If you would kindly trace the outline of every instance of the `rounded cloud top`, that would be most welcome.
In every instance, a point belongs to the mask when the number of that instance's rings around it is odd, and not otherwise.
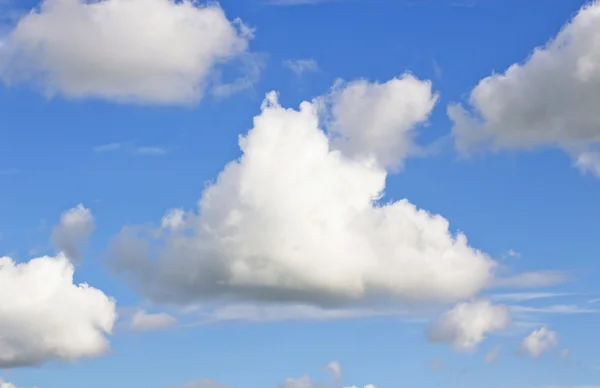
[[[495,264],[487,255],[469,246],[465,234],[452,235],[446,218],[421,210],[406,200],[380,205],[388,172],[373,159],[356,158],[332,147],[331,140],[319,124],[318,105],[308,102],[302,103],[299,110],[283,108],[278,102],[276,93],[270,93],[254,121],[254,128],[240,139],[241,157],[229,163],[202,195],[197,212],[173,211],[166,215],[160,231],[160,246],[149,236],[140,235],[139,229],[127,228],[115,238],[112,249],[115,268],[125,274],[140,291],[157,301],[187,303],[209,297],[306,302],[319,304],[358,303],[380,297],[398,300],[455,301],[475,295],[488,283]],[[427,116],[419,113],[417,120]],[[364,131],[376,131],[367,126]]]

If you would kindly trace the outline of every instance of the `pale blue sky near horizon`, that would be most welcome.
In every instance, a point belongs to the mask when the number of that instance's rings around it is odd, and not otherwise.
[[[475,353],[458,353],[446,345],[429,343],[424,333],[426,323],[395,316],[316,321],[224,322],[186,327],[177,325],[161,331],[135,332],[117,324],[108,355],[72,363],[52,362],[39,367],[0,369],[0,376],[20,388],[182,387],[193,380],[213,379],[231,388],[278,387],[286,378],[307,375],[331,388],[352,386],[474,388],[484,385],[494,388],[600,387],[600,364],[597,305],[590,301],[600,297],[598,254],[600,250],[600,179],[577,169],[568,154],[549,147],[481,153],[466,158],[455,151],[451,136],[452,123],[445,110],[450,102],[466,102],[469,92],[487,75],[504,72],[512,63],[523,63],[537,46],[544,46],[586,2],[579,0],[532,1],[484,0],[462,3],[451,0],[422,1],[346,0],[297,5],[266,5],[257,0],[220,0],[220,5],[230,20],[238,17],[255,30],[249,48],[263,59],[259,77],[250,88],[220,99],[207,93],[197,105],[180,107],[122,103],[86,98],[47,97],[25,84],[0,86],[0,252],[19,261],[54,253],[49,237],[62,212],[81,203],[93,211],[96,225],[81,265],[76,267],[75,282],[85,282],[116,298],[119,308],[142,306],[160,313],[162,306],[153,305],[107,268],[107,245],[123,226],[156,224],[169,208],[194,209],[207,182],[213,181],[226,164],[240,156],[238,137],[251,129],[264,97],[271,90],[279,91],[281,106],[297,109],[301,102],[327,93],[337,79],[384,82],[407,71],[421,79],[429,79],[440,97],[426,126],[419,129],[418,140],[424,144],[441,143],[430,156],[408,158],[402,171],[388,175],[384,201],[406,198],[417,206],[449,219],[451,232],[464,231],[471,245],[491,255],[515,273],[540,270],[567,271],[573,279],[563,284],[526,291],[569,294],[513,303],[538,308],[569,305],[570,311],[533,312],[530,321],[544,323],[561,336],[555,351],[533,360],[518,352],[523,337],[537,327],[525,326],[490,335]],[[283,64],[286,60],[313,59],[319,68],[297,75]],[[343,383],[333,382],[323,366],[334,359],[343,366]],[[0,8],[5,13],[26,9],[32,4],[11,1]],[[503,346],[496,360],[486,365],[483,356],[497,345]],[[119,144],[119,150],[101,153],[96,147]],[[518,291],[486,289],[484,295]],[[571,349],[569,358],[560,358],[560,349]],[[5,29],[10,31],[12,19],[4,17]],[[431,367],[439,359],[440,369]]]

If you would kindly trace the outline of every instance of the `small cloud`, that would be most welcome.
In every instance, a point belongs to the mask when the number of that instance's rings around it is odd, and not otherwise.
[[[427,337],[431,342],[446,343],[450,343],[455,350],[465,352],[469,352],[474,351],[481,342],[486,338],[487,334],[504,330],[509,324],[511,319],[509,309],[505,306],[495,306],[486,300],[460,303],[452,309],[439,317],[427,330]]]
[[[107,144],[96,146],[93,149],[94,152],[101,153],[106,152],[110,152],[118,150],[122,147],[121,143],[112,142]]]
[[[498,356],[501,349],[501,345],[496,345],[485,355],[484,360],[486,364],[490,364],[496,360]]]
[[[541,329],[535,330],[523,340],[520,350],[534,358],[538,358],[546,352],[558,345],[558,333],[547,329],[546,327],[542,327]]]
[[[225,386],[218,382],[214,380],[210,379],[204,379],[206,380],[201,380],[193,381],[188,383],[183,387],[188,388],[225,388]]]
[[[151,146],[143,146],[135,148],[135,153],[139,155],[156,156],[161,156],[166,154],[167,150],[163,148],[159,147]]]
[[[82,253],[81,249],[95,228],[95,220],[90,210],[80,204],[75,207],[65,212],[61,215],[59,224],[54,227],[52,233],[51,240],[57,250],[64,253],[68,259],[74,262],[80,262]]]
[[[434,59],[432,62],[432,67],[436,78],[441,79],[442,77],[442,70],[437,61]]]
[[[287,60],[283,62],[283,65],[293,71],[296,75],[300,76],[307,72],[315,72],[319,70],[319,67],[317,63],[314,59],[299,59],[297,60]]]
[[[332,361],[325,365],[325,369],[331,373],[334,377],[334,378],[338,380],[342,378],[342,371],[341,364],[337,361]]]
[[[177,322],[176,318],[170,315],[165,313],[149,314],[142,310],[140,310],[134,314],[131,320],[130,325],[130,329],[137,331],[151,331],[160,330],[168,328],[172,326]]]

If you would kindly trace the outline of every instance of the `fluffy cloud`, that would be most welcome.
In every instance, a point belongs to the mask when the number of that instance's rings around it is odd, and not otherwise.
[[[227,19],[222,9],[216,4],[201,6],[194,1],[154,0],[44,0],[38,9],[24,16],[4,40],[0,53],[0,74],[6,83],[31,82],[49,95],[60,94],[73,98],[92,97],[127,102],[168,104],[193,103],[200,99],[216,65],[229,61],[246,53],[252,32],[238,20],[232,22]]]
[[[407,74],[384,83],[370,83],[364,79],[346,84],[340,81],[323,101],[329,109],[328,131],[334,136],[333,147],[340,149],[346,154],[354,158],[375,158],[380,165],[395,168],[400,167],[406,157],[419,151],[413,140],[415,126],[426,121],[438,98],[432,91],[431,82],[422,81],[410,75]]]
[[[58,359],[69,361],[101,355],[110,348],[106,335],[111,333],[116,319],[116,311],[115,302],[99,290],[84,284],[73,284],[74,267],[65,255],[60,254],[55,257],[42,257],[18,264],[8,257],[0,257],[0,368],[33,365],[39,365],[47,361]]]
[[[342,377],[342,371],[341,364],[337,361],[332,361],[325,365],[325,369],[329,371],[333,376],[333,377],[337,379],[341,379]]]
[[[148,331],[159,330],[167,328],[173,326],[177,322],[176,318],[168,314],[164,313],[149,314],[145,311],[141,310],[135,313],[131,319],[130,328],[137,331]]]
[[[240,139],[242,157],[228,164],[215,181],[203,191],[198,211],[168,213],[163,221],[158,242],[152,238],[158,233],[134,227],[125,227],[112,243],[113,267],[128,278],[135,288],[155,301],[185,304],[216,297],[268,301],[313,303],[327,306],[360,303],[380,298],[401,301],[432,301],[451,302],[475,296],[489,281],[496,263],[485,254],[470,247],[464,234],[452,235],[447,219],[418,208],[406,200],[385,204],[378,204],[385,187],[387,171],[375,160],[332,149],[330,139],[319,126],[318,103],[303,102],[298,110],[280,107],[275,93],[270,93],[262,106],[262,111],[254,120],[254,128]],[[379,125],[384,125],[390,138],[404,138],[405,126],[388,127],[390,120],[379,121],[374,117],[364,121],[363,133],[343,129],[347,135],[371,138],[364,133],[377,132],[372,138],[381,138]],[[392,90],[402,90],[405,82],[412,85],[416,80],[392,80]],[[397,99],[401,104],[412,96],[413,87],[408,87],[406,97]],[[348,107],[362,98],[352,97],[340,106]],[[394,115],[396,121],[407,122],[417,119],[409,112],[410,120]],[[366,142],[365,146],[373,150],[375,143]],[[333,117],[341,117],[347,112],[342,110]],[[344,119],[340,124],[355,125]],[[366,88],[359,83],[358,90]]]
[[[58,225],[54,227],[51,238],[53,243],[57,250],[64,253],[71,260],[77,262],[81,260],[81,247],[87,240],[95,228],[95,222],[92,213],[80,203],[79,205],[67,211],[62,214]]]
[[[433,342],[449,342],[457,351],[472,351],[476,349],[477,345],[483,341],[488,333],[499,331],[505,329],[508,325],[510,321],[510,316],[509,309],[505,306],[495,306],[485,299],[480,301],[460,303],[451,310],[439,317],[428,329],[427,334],[429,339]]]
[[[532,357],[537,358],[558,345],[558,333],[550,330],[543,326],[542,328],[535,330],[522,341],[521,350]]]
[[[18,388],[15,385],[6,381],[1,378],[0,379],[0,388]]]
[[[576,162],[580,167],[598,172],[600,167],[598,155],[592,152],[594,147],[600,143],[600,117],[597,112],[600,101],[600,2],[593,2],[584,7],[560,32],[557,36],[543,47],[535,49],[532,55],[524,63],[511,65],[505,73],[492,75],[482,80],[471,92],[469,101],[471,106],[471,112],[459,105],[451,105],[447,111],[455,123],[454,132],[458,148],[464,151],[479,147],[490,147],[494,149],[524,149],[543,146],[554,146],[562,148],[575,156]]]

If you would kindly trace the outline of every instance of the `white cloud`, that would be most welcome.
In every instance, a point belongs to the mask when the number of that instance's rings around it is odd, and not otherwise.
[[[177,321],[177,319],[169,314],[163,313],[150,314],[145,311],[141,310],[135,313],[131,319],[130,328],[137,331],[151,331],[164,329],[173,326]]]
[[[485,355],[484,360],[486,364],[490,364],[494,362],[497,358],[501,349],[501,345],[496,345]]]
[[[545,326],[539,329],[534,331],[524,339],[521,345],[521,350],[532,357],[537,358],[546,352],[558,345],[558,333],[554,331],[550,331]]]
[[[314,103],[303,102],[299,111],[280,107],[275,93],[270,93],[262,106],[262,111],[254,120],[254,128],[239,140],[243,155],[226,166],[214,183],[205,189],[199,202],[199,212],[187,212],[182,227],[161,231],[160,249],[152,250],[155,232],[138,227],[126,227],[113,241],[112,250],[114,269],[125,274],[136,288],[154,301],[186,304],[212,297],[317,304],[325,306],[354,304],[384,298],[400,301],[431,301],[452,302],[476,295],[490,280],[495,263],[488,255],[470,247],[464,234],[452,235],[447,219],[418,209],[406,199],[383,205],[376,203],[385,188],[386,170],[374,161],[356,158],[332,149],[329,138],[319,127],[318,110]],[[411,119],[404,119],[396,114],[381,123],[390,132],[389,122],[409,122],[415,119],[414,112],[407,112]],[[364,121],[363,132],[379,131],[377,117]],[[409,106],[413,88],[409,86],[406,97],[397,99]],[[347,135],[365,137],[364,133],[344,131]],[[407,82],[412,86],[415,81],[394,80],[392,84]],[[421,102],[428,100],[420,94],[414,97]],[[371,89],[360,82],[359,90]],[[394,126],[400,132],[406,129],[402,126]],[[395,85],[391,90],[405,90]]]
[[[96,1],[74,0],[45,0],[37,10],[23,16],[5,40],[0,53],[0,74],[6,83],[30,82],[48,95],[61,94],[71,98],[93,97],[123,102],[166,104],[188,104],[199,101],[216,65],[244,55],[253,32],[237,20],[232,22],[227,19],[222,9],[216,4],[201,6],[194,1],[150,0],[106,0]]]
[[[0,257],[0,368],[37,365],[56,359],[68,361],[101,355],[109,350],[109,342],[106,335],[111,333],[116,319],[116,311],[115,302],[99,290],[84,284],[73,284],[74,266],[63,254],[53,257],[42,257],[18,264],[8,257]]]
[[[538,292],[531,292],[529,293],[511,293],[499,294],[491,295],[490,298],[497,301],[521,301],[542,299],[555,298],[570,296],[574,294],[566,293]]]
[[[64,253],[72,261],[77,262],[81,260],[82,251],[82,245],[84,245],[95,228],[95,223],[94,218],[90,210],[80,204],[75,207],[65,212],[61,215],[59,224],[53,228],[51,239],[57,250]]]
[[[306,72],[314,72],[319,70],[317,62],[313,59],[298,59],[296,60],[287,60],[283,62],[284,66],[285,66],[291,70],[297,75],[299,76]]]
[[[208,379],[204,379],[206,380],[199,380],[187,383],[184,388],[225,388],[225,386],[218,382],[214,380]]]
[[[577,157],[575,164],[581,171],[586,172],[590,172],[596,176],[600,177],[600,152],[594,151],[582,151]]]
[[[480,81],[470,94],[471,113],[459,105],[449,105],[448,112],[455,124],[453,129],[458,149],[465,151],[483,147],[495,149],[525,149],[548,146],[561,148],[574,156],[581,168],[597,170],[597,156],[589,153],[600,141],[600,116],[597,112],[600,101],[600,2],[594,1],[584,7],[560,32],[557,36],[543,47],[535,49],[532,55],[522,64],[513,64],[502,74],[494,74]]]
[[[0,379],[0,388],[18,388],[15,385],[6,381],[1,378]]]
[[[600,312],[600,310],[577,306],[578,305],[554,305],[541,307],[521,306],[515,305],[517,306],[510,306],[511,311],[518,313],[535,313],[558,314],[587,314],[596,313]]]
[[[365,388],[376,388],[375,385],[371,384],[368,384],[363,387]],[[345,387],[346,388],[359,388],[358,386],[354,385],[353,386]]]
[[[308,375],[306,375],[299,378],[288,378],[281,384],[281,388],[316,388],[316,385],[311,379]]]
[[[337,361],[332,361],[325,365],[325,369],[330,372],[333,376],[333,377],[337,379],[341,379],[342,377],[342,369],[341,364]]]
[[[420,151],[414,141],[415,127],[426,122],[439,97],[432,92],[431,82],[420,80],[408,74],[383,83],[370,83],[364,79],[348,83],[338,82],[329,95],[323,100],[323,104],[329,107],[328,131],[334,136],[333,147],[340,149],[346,154],[354,158],[374,158],[379,164],[394,169],[402,166],[404,159]]]
[[[500,331],[506,328],[510,322],[510,316],[509,309],[505,306],[494,306],[489,301],[481,300],[480,301],[460,303],[451,310],[439,317],[428,329],[427,334],[430,341],[435,342],[449,342],[457,351],[473,351],[485,338],[488,333]]]

